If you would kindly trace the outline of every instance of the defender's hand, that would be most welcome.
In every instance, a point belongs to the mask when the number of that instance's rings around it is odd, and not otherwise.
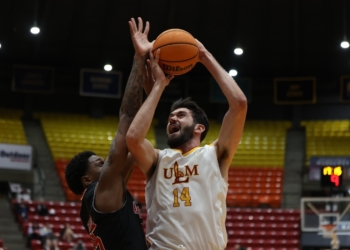
[[[149,34],[150,25],[148,21],[146,23],[144,30],[143,29],[143,22],[141,18],[139,16],[138,21],[138,26],[136,23],[133,17],[128,23],[129,23],[130,32],[132,41],[135,51],[136,54],[140,56],[147,56],[148,51],[152,48],[153,44],[153,42],[149,42],[148,39],[148,32]]]

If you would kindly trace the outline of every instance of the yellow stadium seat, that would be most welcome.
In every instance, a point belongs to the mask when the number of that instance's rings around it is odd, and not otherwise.
[[[301,125],[305,127],[306,131],[306,153],[305,151],[307,157],[306,162],[309,162],[310,157],[315,156],[337,156],[348,155],[350,151],[350,120],[322,120],[318,121],[302,121]]]
[[[0,143],[17,144],[27,144],[27,141],[23,126],[21,119],[23,112],[19,110],[7,109],[0,108]]]
[[[40,119],[48,144],[55,159],[63,159],[67,157],[70,158],[81,151],[86,150],[91,150],[104,157],[108,155],[110,147],[118,127],[119,119],[118,117],[111,116],[107,116],[102,119],[92,119],[85,115],[72,114],[52,113],[35,113],[35,116]],[[146,138],[150,140],[153,145],[156,146],[155,131],[153,126],[158,122],[154,121],[151,128],[147,134]]]
[[[291,127],[291,122],[287,121],[248,121],[246,122],[242,138],[232,162],[232,166],[261,167],[268,167],[270,166],[283,167],[284,163],[286,133],[287,129]],[[208,133],[209,135],[210,129]]]

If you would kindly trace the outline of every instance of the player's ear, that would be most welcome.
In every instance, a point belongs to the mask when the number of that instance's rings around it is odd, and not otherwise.
[[[200,133],[203,133],[205,130],[205,126],[202,124],[196,124],[195,127],[194,132],[202,134]]]
[[[90,177],[87,175],[85,175],[81,177],[81,182],[84,187],[86,187],[92,183],[92,181]]]

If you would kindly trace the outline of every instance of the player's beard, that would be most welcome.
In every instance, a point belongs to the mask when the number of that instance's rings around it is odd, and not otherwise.
[[[194,122],[192,125],[184,127],[182,132],[178,136],[174,137],[169,137],[167,141],[168,146],[171,148],[176,148],[184,144],[190,140],[192,139],[195,125]]]

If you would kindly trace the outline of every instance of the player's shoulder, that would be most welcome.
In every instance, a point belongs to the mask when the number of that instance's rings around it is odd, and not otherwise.
[[[213,144],[206,144],[200,147],[198,147],[200,150],[205,151],[215,150],[215,147],[217,147]]]
[[[91,199],[91,197],[92,199],[95,193],[96,186],[98,182],[94,182],[90,184],[84,191],[81,198],[82,201]]]

